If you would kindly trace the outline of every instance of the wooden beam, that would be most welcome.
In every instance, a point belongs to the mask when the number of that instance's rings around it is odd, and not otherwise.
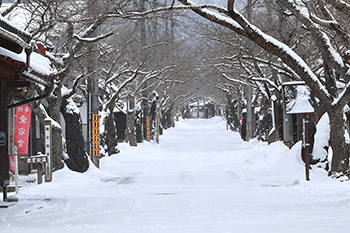
[[[4,191],[3,194],[3,201],[6,201],[7,199],[6,187],[9,183],[9,161],[8,150],[8,146],[7,144],[3,146],[0,146],[0,182],[1,182],[0,186],[2,186]],[[8,116],[7,105],[8,101],[7,92],[7,84],[5,81],[1,81],[0,84],[0,132],[5,132],[6,136],[8,133]]]

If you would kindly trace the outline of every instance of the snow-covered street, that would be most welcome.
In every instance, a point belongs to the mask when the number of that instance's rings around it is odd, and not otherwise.
[[[347,232],[350,227],[350,182],[341,182],[327,178],[325,171],[315,168],[311,170],[311,182],[305,182],[303,165],[297,154],[298,145],[289,151],[280,141],[269,146],[265,143],[255,141],[243,142],[238,133],[225,130],[225,122],[217,117],[209,120],[182,120],[176,123],[176,127],[168,130],[161,136],[159,145],[146,142],[132,149],[126,144],[119,144],[120,153],[111,157],[101,159],[101,170],[92,167],[84,174],[71,172],[66,168],[54,173],[53,182],[39,185],[27,183],[20,190],[18,196],[20,200],[15,205],[5,209],[0,209],[0,232],[37,232],[85,232],[113,232],[130,233],[147,232],[178,233],[182,232],[197,233],[213,232],[217,233],[238,232],[306,232]]]

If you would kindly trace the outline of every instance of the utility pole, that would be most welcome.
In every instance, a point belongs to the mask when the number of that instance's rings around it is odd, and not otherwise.
[[[249,141],[253,136],[253,123],[254,109],[252,105],[252,100],[253,90],[252,86],[248,85],[246,89],[247,107],[246,105],[247,111],[246,132],[246,140]],[[248,0],[247,3],[247,18],[250,23],[252,19],[252,0]]]
[[[87,126],[88,130],[88,153],[90,156],[92,161],[98,169],[99,167],[99,157],[93,156],[93,140],[92,119],[94,114],[99,114],[98,88],[98,84],[99,74],[97,71],[98,67],[98,47],[96,43],[89,43],[88,48],[89,56],[87,56],[87,69],[89,74],[90,74],[87,80],[87,86],[88,98],[87,111],[88,117],[87,115],[88,122]],[[87,1],[89,16],[92,18],[97,15],[96,8],[97,10],[97,0]],[[98,30],[94,31],[91,36],[93,38],[98,36]]]
[[[142,101],[143,121],[143,135],[144,139],[148,140],[147,133],[147,119],[149,116],[148,96],[148,92],[147,87],[148,83],[146,80],[143,85],[142,98],[143,98]],[[141,46],[146,46],[146,28],[145,19],[141,18],[143,19],[140,19],[140,26],[139,24],[140,30],[140,34]],[[145,10],[145,0],[138,0],[138,11],[140,12],[144,12]]]
[[[197,110],[196,115],[197,113],[196,118],[199,119],[200,115],[199,114],[199,110],[200,106],[199,103],[199,99],[197,99]]]
[[[129,93],[128,96],[127,116],[127,123],[128,137],[129,145],[134,147],[138,145],[137,144],[135,132],[135,110],[134,112],[135,106],[135,97]]]
[[[158,95],[156,98],[156,110],[155,119],[156,117],[155,122],[155,140],[158,145],[159,143],[159,135],[160,119],[159,115],[160,113],[159,114],[160,103]]]

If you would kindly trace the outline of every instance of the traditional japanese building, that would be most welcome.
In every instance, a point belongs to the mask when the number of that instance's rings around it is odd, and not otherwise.
[[[32,36],[28,33],[16,27],[4,18],[0,16],[0,180],[3,191],[3,198],[5,202],[7,198],[6,188],[9,183],[9,155],[10,145],[9,141],[8,110],[18,106],[45,98],[49,96],[53,87],[53,83],[55,76],[54,70],[51,66],[49,60],[40,54],[33,52],[35,44],[32,40]],[[23,94],[31,83],[35,83],[40,85],[45,88],[44,94],[25,99]]]

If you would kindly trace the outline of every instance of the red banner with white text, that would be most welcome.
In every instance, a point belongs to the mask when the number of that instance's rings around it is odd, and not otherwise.
[[[18,149],[17,154],[28,154],[28,147],[29,133],[31,118],[31,110],[28,104],[24,105],[23,105],[16,108],[15,126],[14,137],[15,145]]]

